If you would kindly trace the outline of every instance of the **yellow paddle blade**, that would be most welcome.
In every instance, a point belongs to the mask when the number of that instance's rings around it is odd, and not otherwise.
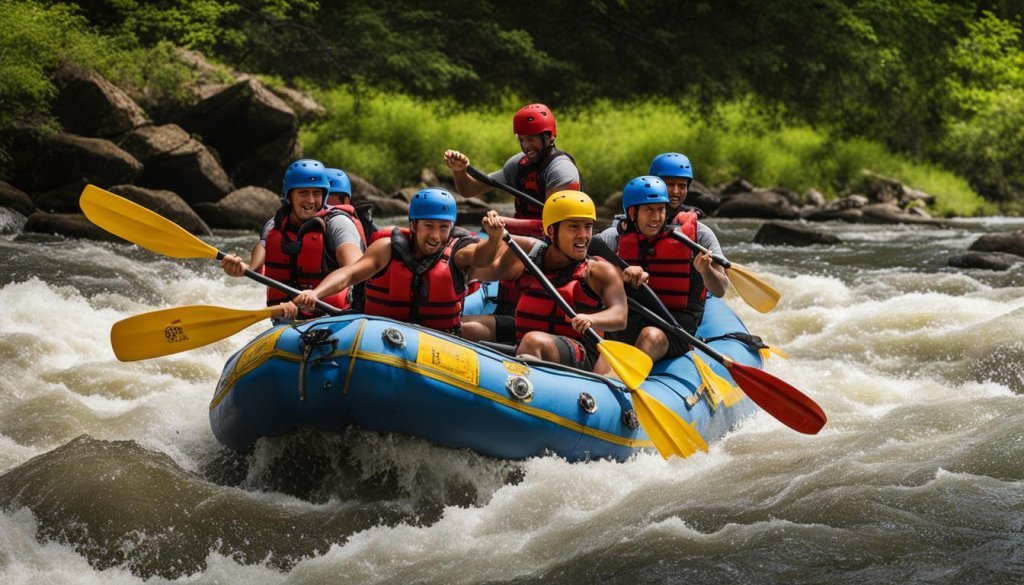
[[[201,347],[228,337],[252,324],[272,316],[273,309],[269,308],[257,310],[240,310],[211,306],[198,305],[177,307],[140,314],[115,323],[111,330],[111,344],[118,359],[122,361],[132,361],[168,355]]]
[[[683,458],[687,457],[698,450],[708,451],[707,444],[697,431],[674,412],[642,390],[636,389],[632,392],[634,408],[641,426],[651,439],[659,453],[666,459],[674,455]]]
[[[766,360],[773,355],[775,355],[783,359],[789,360],[789,355],[785,351],[778,347],[773,346],[769,346],[759,350],[762,360]]]
[[[757,311],[764,313],[770,312],[777,304],[781,296],[779,292],[763,281],[743,266],[733,263],[728,270],[729,280],[741,298]]]
[[[727,407],[741,400],[743,395],[735,396],[737,390],[734,385],[727,380],[718,375],[707,363],[698,357],[696,353],[691,353],[691,358],[694,363],[703,383],[707,388],[713,401],[713,406],[725,402]]]
[[[604,340],[597,345],[598,351],[608,362],[611,368],[625,385],[632,390],[638,387],[647,377],[653,365],[651,358],[641,350],[633,346],[620,342]]]
[[[93,185],[87,185],[80,196],[80,206],[87,218],[96,225],[113,234],[148,250],[175,258],[217,258],[218,250],[199,239],[175,223],[152,211],[129,200]]]

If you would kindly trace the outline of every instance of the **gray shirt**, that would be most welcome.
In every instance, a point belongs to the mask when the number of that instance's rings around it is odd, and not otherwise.
[[[332,252],[336,251],[338,246],[347,243],[352,243],[358,245],[361,251],[365,251],[360,238],[358,230],[354,222],[348,216],[339,214],[330,218],[326,225],[325,241],[328,250]],[[274,224],[273,217],[261,228],[259,243],[266,248],[266,240],[268,233]]]
[[[711,229],[702,223],[697,223],[697,243],[711,251],[712,255],[718,256],[724,258],[721,248],[716,236]],[[613,225],[596,236],[601,239],[614,251],[618,251],[618,244],[619,236],[617,228]]]
[[[548,191],[575,183],[580,184],[580,174],[577,168],[567,156],[559,156],[554,158],[542,172],[540,178]],[[490,174],[492,179],[506,185],[515,187],[515,181],[520,161],[527,155],[521,152],[508,159],[501,170]]]

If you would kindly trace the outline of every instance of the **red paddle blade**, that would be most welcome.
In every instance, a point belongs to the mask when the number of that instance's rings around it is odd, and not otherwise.
[[[730,362],[726,364],[734,380],[748,397],[764,410],[792,429],[805,434],[817,434],[827,421],[826,415],[817,403],[797,389],[784,381],[762,370],[734,362]]]

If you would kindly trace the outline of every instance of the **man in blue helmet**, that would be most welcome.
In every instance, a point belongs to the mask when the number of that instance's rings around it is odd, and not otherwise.
[[[655,176],[643,176],[632,179],[624,188],[622,202],[626,218],[597,236],[630,265],[623,273],[623,281],[635,288],[647,283],[672,313],[678,323],[693,334],[702,319],[705,300],[708,292],[722,298],[730,284],[725,270],[712,263],[710,253],[695,254],[688,246],[669,236],[677,230],[692,240],[701,244],[714,254],[721,255],[721,247],[714,233],[698,221],[696,212],[684,210],[674,217],[680,223],[666,222],[671,201],[665,182]],[[625,331],[609,334],[610,338],[635,345],[656,361],[664,357],[676,357],[689,351],[688,345],[638,314],[631,312]]]
[[[285,174],[282,191],[282,207],[262,228],[259,240],[254,247],[248,265],[237,255],[227,254],[222,261],[223,271],[232,276],[243,276],[247,267],[298,289],[314,288],[331,271],[340,266],[350,265],[362,255],[363,245],[358,228],[351,217],[326,205],[325,200],[331,188],[328,171],[321,162],[310,159],[301,159],[290,164]],[[268,287],[267,294],[268,307],[288,300],[286,294]],[[348,292],[324,299],[329,304],[341,308],[348,307]]]
[[[298,308],[311,309],[316,301],[347,287],[365,283],[362,293],[356,295],[356,309],[368,314],[418,324],[476,341],[487,334],[478,323],[462,322],[462,312],[471,270],[475,278],[487,278],[486,271],[494,261],[503,244],[502,236],[505,224],[495,211],[490,211],[481,222],[489,237],[484,243],[456,226],[456,201],[449,192],[437,187],[418,191],[409,204],[409,228],[395,228],[389,232],[378,232],[362,257],[353,264],[334,271],[313,289],[304,291],[293,300]]]
[[[687,211],[695,208],[684,205],[688,192],[689,187],[693,180],[693,172],[691,162],[686,155],[674,152],[658,154],[651,162],[648,175],[661,178],[665,183],[669,199],[668,219],[674,221],[676,215],[683,211]]]

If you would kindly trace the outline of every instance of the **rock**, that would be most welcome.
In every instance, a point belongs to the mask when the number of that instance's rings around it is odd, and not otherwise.
[[[859,194],[851,194],[851,195],[838,199],[828,206],[828,208],[837,210],[854,209],[862,208],[870,203],[870,200],[867,196]]]
[[[404,187],[395,192],[393,197],[405,201],[406,203],[410,203],[415,195],[417,193],[421,190],[419,187],[413,186],[411,187]],[[460,196],[456,193],[452,193],[457,197]]]
[[[195,205],[194,209],[205,222],[213,228],[226,229],[243,229],[259,231],[268,219],[272,218],[281,206],[280,196],[276,193],[260,187],[250,186],[234,191],[215,203],[204,202]]]
[[[827,201],[824,195],[819,191],[815,189],[810,189],[804,193],[803,198],[804,204],[819,208],[826,205]]]
[[[135,158],[106,139],[90,138],[69,134],[41,135],[28,130],[16,133],[10,152],[15,153],[20,164],[12,165],[13,174],[10,181],[30,193],[40,193],[79,180],[101,185],[129,182],[142,170],[142,165]]]
[[[906,212],[894,204],[884,204],[880,203],[867,205],[861,209],[863,216],[863,221],[873,223],[941,223],[941,221]]]
[[[441,181],[435,172],[428,167],[424,167],[420,172],[418,176],[418,181],[424,188],[435,187],[441,185]]]
[[[843,221],[851,223],[858,223],[862,221],[864,215],[861,209],[857,208],[853,208],[841,209],[829,206],[823,209],[812,209],[806,212],[801,212],[801,220],[818,222],[831,221]]]
[[[906,187],[903,183],[894,178],[886,177],[870,171],[864,171],[864,176],[867,184],[866,191],[871,201],[878,203],[889,203],[903,208],[914,201],[921,201],[927,205],[934,204],[935,197],[918,190]]]
[[[1016,230],[1018,231],[987,234],[982,236],[968,247],[969,251],[986,252],[997,252],[1013,254],[1019,256],[1024,256],[1024,230]]]
[[[28,217],[23,229],[24,233],[56,234],[67,237],[109,241],[124,241],[92,223],[82,214],[47,213],[42,211],[37,211]]]
[[[271,87],[269,89],[295,112],[300,122],[305,123],[326,116],[326,109],[307,93],[297,89],[285,86]]]
[[[189,206],[179,195],[171,191],[151,189],[133,185],[122,184],[110,187],[109,191],[128,199],[167,218],[191,233],[198,235],[208,235],[212,233],[207,225]]]
[[[1001,271],[1007,270],[1015,264],[1024,262],[1024,257],[1018,255],[1001,252],[986,252],[972,251],[962,255],[953,257],[948,260],[948,265],[955,268],[976,269],[981,269]]]
[[[799,224],[770,221],[762,224],[754,236],[754,243],[777,246],[796,246],[801,247],[819,244],[832,245],[842,243],[841,239],[834,235]]]
[[[467,198],[457,194],[454,194],[457,204],[458,223],[463,224],[472,224],[479,225],[483,217],[492,207],[489,203],[478,197]]]
[[[145,113],[128,95],[94,71],[66,61],[51,75],[58,92],[51,106],[54,114],[67,132],[84,136],[109,138],[122,134],[146,123]]]
[[[353,173],[347,172],[352,186],[353,194],[353,200],[357,202],[361,202],[365,199],[384,199],[389,198],[387,194],[362,177]]]
[[[742,178],[733,181],[725,185],[719,189],[719,194],[723,196],[727,196],[751,192],[756,188],[748,181]]]
[[[21,232],[27,220],[26,216],[18,211],[7,207],[0,207],[0,235],[15,234]]]
[[[711,215],[715,213],[721,204],[722,198],[713,192],[701,182],[694,180],[690,184],[684,204],[698,208],[707,215]]]
[[[224,170],[238,183],[274,188],[280,183],[284,167],[296,151],[298,119],[294,111],[256,79],[245,78],[235,83],[219,89],[187,110],[178,122],[186,131],[202,135],[203,142],[218,150]]]
[[[752,192],[734,195],[724,200],[718,208],[715,215],[719,217],[744,218],[786,219],[794,219],[799,215],[787,198],[772,191],[764,190],[757,190]]]
[[[78,178],[68,183],[55,187],[35,196],[34,205],[39,210],[51,213],[80,213],[79,200],[82,190],[91,182],[85,178]]]
[[[35,211],[35,206],[31,198],[24,192],[10,184],[0,180],[0,208],[7,208],[16,211],[26,217]]]
[[[159,189],[167,189],[180,193],[191,204],[217,201],[234,189],[233,184],[212,153],[202,143],[188,135],[182,128],[173,124],[159,126],[148,126],[137,129],[125,137],[121,143],[122,147],[144,163],[145,167],[137,182],[141,185]]]

